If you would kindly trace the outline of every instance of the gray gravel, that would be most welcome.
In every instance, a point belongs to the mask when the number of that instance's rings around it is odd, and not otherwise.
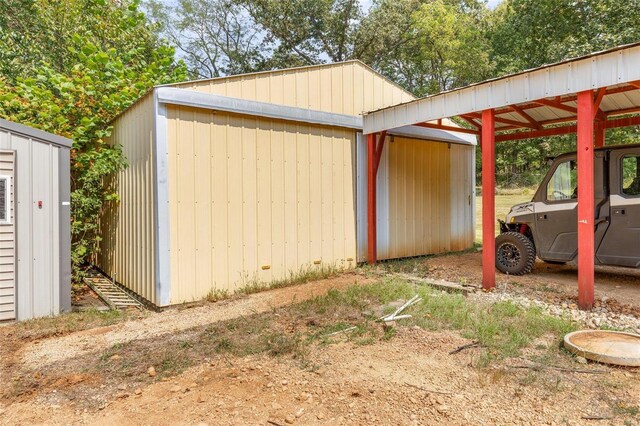
[[[559,304],[552,304],[538,300],[519,295],[515,295],[504,292],[493,292],[489,293],[476,293],[471,297],[476,297],[489,302],[508,301],[525,308],[536,307],[546,314],[574,321],[590,329],[611,329],[640,334],[640,319],[633,316],[611,312],[605,307],[597,307],[588,312],[577,309],[575,303],[569,301]]]

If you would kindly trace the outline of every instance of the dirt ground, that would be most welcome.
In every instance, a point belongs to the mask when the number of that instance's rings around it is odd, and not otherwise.
[[[33,339],[19,326],[0,327],[0,425],[18,424],[221,425],[267,424],[356,425],[370,424],[395,425],[442,425],[640,424],[640,373],[635,369],[613,368],[595,364],[581,365],[565,356],[565,370],[551,368],[537,369],[524,357],[503,360],[484,369],[477,366],[483,348],[472,348],[453,354],[449,353],[471,341],[452,331],[399,326],[392,335],[362,345],[337,335],[335,342],[310,345],[303,362],[295,356],[258,353],[239,356],[213,351],[185,370],[175,369],[175,374],[164,374],[150,352],[169,342],[185,348],[194,343],[193,327],[210,327],[220,323],[229,328],[256,315],[269,315],[282,335],[295,333],[286,313],[287,306],[325,293],[371,282],[372,278],[359,274],[347,274],[330,279],[256,294],[239,299],[146,315],[105,327]],[[444,275],[444,264],[452,263],[472,272],[478,254],[428,259],[434,274]],[[559,345],[556,337],[542,338],[535,342],[531,350],[545,350]],[[116,368],[126,368],[130,364],[141,364],[144,369],[132,369],[130,374],[116,374]],[[136,350],[137,346],[151,348],[149,354]],[[247,338],[264,331],[248,331]],[[158,369],[150,373],[146,361]],[[94,362],[100,369],[89,367]],[[20,388],[24,381],[30,386]]]
[[[577,298],[577,264],[560,265],[550,264],[537,260],[534,269],[530,274],[523,276],[508,276],[496,271],[496,284],[499,289],[506,289],[510,292],[524,294],[553,301]],[[621,311],[634,314],[640,318],[640,270],[614,267],[596,266],[595,283],[595,292],[596,298],[607,300],[612,299],[622,306]],[[455,282],[462,282],[479,285],[482,281],[482,253],[474,252],[426,258],[423,262],[428,275],[432,277]]]

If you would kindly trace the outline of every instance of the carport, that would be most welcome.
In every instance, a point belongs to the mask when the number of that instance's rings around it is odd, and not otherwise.
[[[372,112],[364,116],[364,132],[367,136],[368,165],[368,259],[370,263],[376,263],[376,185],[378,164],[387,132],[399,127],[413,125],[434,129],[462,131],[448,126],[444,119],[456,117],[470,125],[464,131],[479,137],[482,155],[483,233],[483,288],[488,289],[495,287],[495,144],[541,137],[577,133],[577,168],[579,193],[577,202],[578,262],[578,302],[580,309],[591,309],[594,302],[594,147],[604,146],[606,129],[640,125],[640,92],[640,43],[636,43],[464,87]]]

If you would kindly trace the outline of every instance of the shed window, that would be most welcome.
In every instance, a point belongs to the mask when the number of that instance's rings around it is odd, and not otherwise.
[[[10,188],[11,186],[10,177],[6,176],[0,176],[0,223],[10,223],[11,216],[10,215],[11,208],[10,203],[11,199],[10,194]]]

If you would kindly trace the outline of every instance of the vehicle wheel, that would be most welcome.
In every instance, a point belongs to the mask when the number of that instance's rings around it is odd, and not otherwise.
[[[517,232],[507,232],[500,235],[496,238],[496,265],[497,269],[506,274],[515,275],[525,275],[531,271],[535,262],[536,254],[533,242],[526,236]]]

